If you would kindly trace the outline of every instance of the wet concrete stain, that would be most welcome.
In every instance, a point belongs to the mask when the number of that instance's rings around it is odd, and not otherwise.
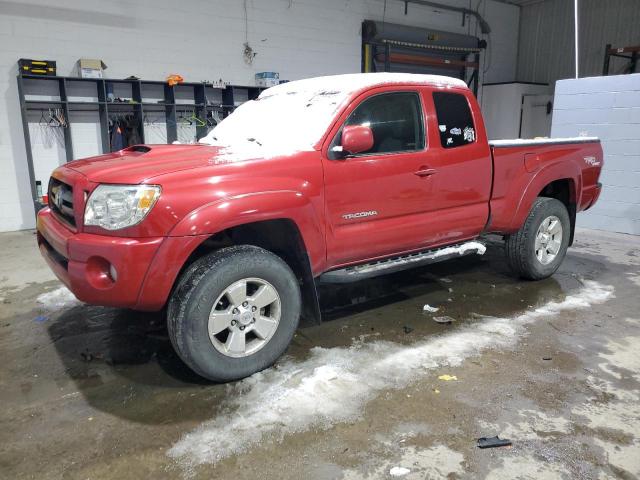
[[[442,332],[453,332],[486,316],[511,317],[552,300],[560,300],[580,288],[581,277],[615,286],[615,299],[587,311],[571,312],[533,323],[516,349],[487,351],[446,372],[436,371],[403,389],[385,391],[364,407],[360,420],[286,436],[282,441],[266,443],[215,465],[203,465],[189,471],[167,456],[167,450],[186,433],[222,413],[230,385],[213,385],[196,376],[178,359],[170,345],[161,315],[82,305],[49,314],[47,321],[35,322],[34,298],[56,282],[2,290],[0,310],[0,478],[173,478],[187,474],[199,478],[387,478],[390,467],[402,465],[412,471],[405,478],[546,478],[636,478],[640,473],[639,418],[634,417],[633,403],[640,404],[640,378],[623,364],[640,353],[639,343],[623,344],[626,338],[640,336],[638,286],[629,278],[640,269],[640,246],[615,238],[602,239],[585,231],[556,276],[536,283],[521,282],[510,275],[503,260],[500,242],[494,241],[483,257],[469,257],[339,288],[322,287],[320,294],[325,323],[300,329],[284,361],[304,361],[312,347],[345,347],[357,342],[390,341],[408,345]],[[515,441],[512,449],[476,450],[475,438],[499,434]],[[432,315],[448,315],[457,321],[450,324],[435,323]],[[620,415],[630,410],[629,431],[620,427]],[[457,376],[458,381],[444,382],[436,378],[444,372]],[[423,313],[423,304],[439,307],[437,314]]]

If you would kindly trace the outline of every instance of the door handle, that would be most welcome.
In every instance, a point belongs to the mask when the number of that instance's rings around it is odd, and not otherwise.
[[[424,167],[420,167],[419,171],[414,172],[414,174],[420,177],[425,177],[430,176],[438,172],[437,171],[437,170],[432,168]]]

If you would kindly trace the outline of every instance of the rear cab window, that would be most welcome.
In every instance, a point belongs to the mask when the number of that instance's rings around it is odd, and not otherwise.
[[[464,146],[476,142],[476,133],[471,112],[467,98],[463,94],[446,92],[433,92],[433,98],[435,107],[439,133],[442,148],[455,148]]]

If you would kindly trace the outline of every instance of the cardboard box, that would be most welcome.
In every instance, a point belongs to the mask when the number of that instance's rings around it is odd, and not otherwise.
[[[256,86],[263,87],[269,87],[277,85],[280,83],[279,78],[279,72],[260,72],[255,74],[255,78]]]
[[[103,71],[108,67],[102,60],[98,59],[79,59],[77,62],[77,76],[84,78],[103,78]]]

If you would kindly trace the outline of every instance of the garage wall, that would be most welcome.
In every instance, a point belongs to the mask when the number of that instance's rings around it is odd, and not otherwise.
[[[522,83],[484,84],[481,106],[488,138],[493,140],[502,139],[528,138],[522,128],[525,111],[523,103],[526,98],[534,96],[547,95],[551,92],[551,87],[544,85]],[[539,135],[548,136],[548,126],[545,132]],[[538,130],[545,130],[546,123]]]
[[[517,77],[519,81],[548,83],[552,85],[556,80],[575,77],[574,64],[574,13],[573,0],[543,0],[526,5],[521,8],[520,31]],[[630,46],[639,44],[638,24],[640,26],[640,0],[579,0],[579,31],[580,41],[579,64],[581,77],[600,75],[602,71],[605,47],[609,43],[615,46]],[[623,64],[621,60],[611,59],[611,74],[618,73]]]
[[[566,80],[558,81],[556,85],[551,136],[568,137],[583,135],[597,136],[601,139],[604,156],[604,165],[600,180],[603,185],[601,197],[594,207],[586,212],[579,214],[577,222],[579,226],[640,235],[640,74],[625,75]]]
[[[108,66],[107,77],[122,78],[132,75],[145,79],[164,79],[169,73],[179,73],[188,81],[215,80],[220,79],[239,84],[252,84],[254,73],[260,71],[279,71],[282,78],[291,80],[312,76],[360,71],[360,26],[363,19],[385,20],[390,22],[474,34],[477,29],[474,21],[449,11],[410,5],[408,15],[404,16],[404,3],[397,0],[388,0],[385,12],[383,0],[247,0],[247,34],[242,0],[111,0],[67,0],[56,2],[41,0],[0,1],[0,195],[0,232],[34,227],[34,214],[30,194],[16,83],[17,58],[44,58],[58,61],[59,75],[70,75],[77,58],[102,58]],[[515,78],[519,8],[489,0],[481,0],[478,8],[493,28],[484,76],[485,81],[511,81]],[[44,158],[55,164],[65,157],[56,141],[39,131],[36,118],[31,125],[37,158]],[[96,118],[87,118],[77,131],[72,132],[74,145],[80,146],[84,154],[92,154]],[[246,65],[242,57],[242,46],[246,38],[257,53],[252,66]],[[469,7],[469,0],[440,0],[451,5]]]

